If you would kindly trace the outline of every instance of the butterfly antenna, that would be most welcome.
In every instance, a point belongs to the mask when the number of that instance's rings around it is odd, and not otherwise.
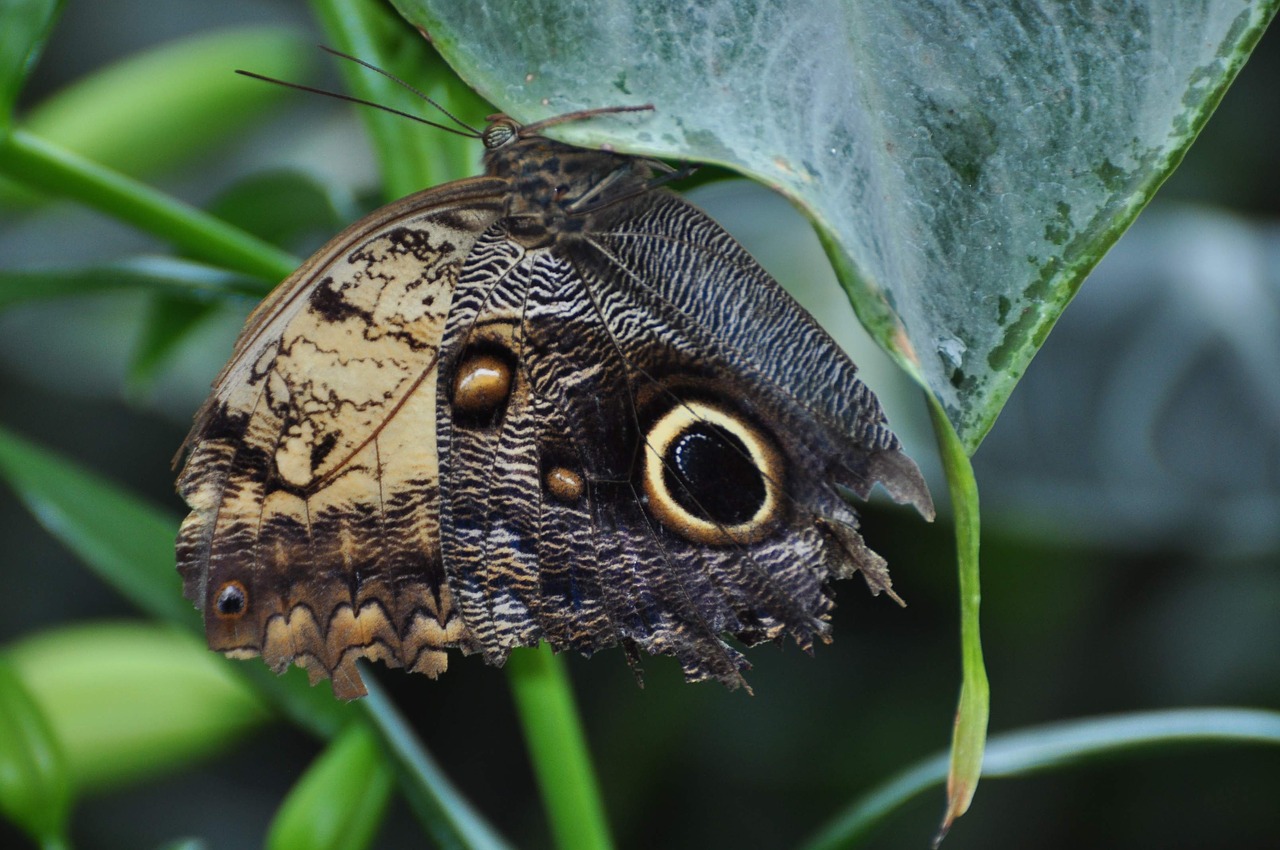
[[[653,104],[642,104],[644,105],[604,107],[581,110],[554,116],[520,127],[521,136],[535,135],[547,127],[563,123],[571,122],[602,115],[647,111],[653,111],[655,108]]]
[[[406,112],[381,104],[341,93],[274,78],[246,70],[238,69],[234,73],[254,79],[288,88],[333,98],[339,100],[378,109],[443,131],[470,138],[479,138],[480,134],[468,127],[469,133],[464,131]]]
[[[438,110],[444,115],[461,127],[480,138],[480,132],[466,123],[423,92],[406,81],[387,71],[357,57],[323,45],[317,45],[324,51],[334,56],[350,61],[375,72],[389,79],[412,93]]]

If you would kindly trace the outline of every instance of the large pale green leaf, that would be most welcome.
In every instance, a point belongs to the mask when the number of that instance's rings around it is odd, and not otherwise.
[[[269,717],[266,705],[229,662],[208,651],[202,642],[183,630],[139,621],[67,625],[26,638],[6,648],[4,654],[42,709],[63,752],[71,781],[77,790],[113,788],[127,781],[163,775],[201,758],[216,755]]]
[[[304,80],[315,61],[314,51],[294,31],[248,26],[179,40],[128,57],[81,79],[35,106],[21,123],[29,132],[110,168],[134,175],[153,174],[169,165],[189,161],[193,153],[208,151],[225,139],[235,137],[243,128],[286,95],[277,87],[256,85],[233,73],[234,68],[251,67],[263,74]]]
[[[1124,0],[1065,4],[1030,0],[985,4],[937,0],[786,2],[782,0],[665,0],[634,4],[537,1],[518,3],[393,0],[404,16],[426,29],[449,62],[490,101],[525,121],[589,107],[653,103],[653,114],[564,124],[552,133],[581,144],[612,144],[620,150],[720,163],[756,177],[792,197],[819,226],[860,317],[884,347],[938,396],[968,451],[975,449],[1057,317],[1089,270],[1176,165],[1276,10],[1276,0]]]

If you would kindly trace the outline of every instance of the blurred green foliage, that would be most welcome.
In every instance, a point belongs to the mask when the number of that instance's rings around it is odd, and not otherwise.
[[[306,83],[321,72],[303,44],[319,38],[293,3],[256,8],[252,28],[206,33],[239,21],[204,4],[70,3],[29,83],[17,85],[56,3],[15,3],[29,27],[0,27],[0,107],[17,99],[17,126],[187,201],[190,239],[213,239],[200,208],[235,223],[247,261],[214,265],[150,257],[162,244],[47,196],[6,188],[0,200],[0,465],[0,575],[0,846],[59,845],[70,812],[71,840],[79,848],[157,846],[195,833],[216,846],[401,846],[421,843],[423,828],[458,846],[499,846],[449,784],[440,784],[376,709],[339,705],[297,671],[276,680],[257,661],[230,663],[203,650],[171,563],[179,511],[168,464],[251,299],[291,254],[304,254],[372,201],[370,169],[339,175],[315,163],[350,165],[347,110],[206,70],[241,66]],[[568,662],[613,832],[620,847],[784,846],[816,836],[810,846],[920,846],[932,833],[942,804],[937,789],[958,677],[950,534],[875,502],[863,515],[869,543],[888,558],[910,607],[903,611],[842,585],[833,644],[804,659],[791,648],[752,651],[754,698],[683,684],[674,664],[652,659],[640,691],[617,651]],[[1017,729],[1060,718],[1201,704],[1280,705],[1277,552],[1213,556],[1168,543],[1124,548],[1047,537],[998,515],[984,535],[985,640],[996,700],[993,729]],[[994,739],[991,754],[1013,759],[1008,774],[1053,767],[1034,779],[986,783],[947,847],[1250,847],[1275,839],[1280,778],[1275,713],[1205,712],[1187,715],[1132,715],[1111,725],[1026,730],[1024,738]],[[395,672],[381,678],[421,739],[480,814],[521,847],[590,846],[592,831],[568,839],[546,822],[558,817],[536,791],[557,775],[534,749],[532,768],[501,673],[459,657],[439,683]],[[1235,203],[1274,217],[1280,169],[1268,151],[1277,115],[1255,109],[1280,73],[1273,47],[1267,43],[1171,189],[1180,196]],[[433,159],[433,132],[397,126],[374,138],[384,165],[415,156],[415,170],[387,175],[387,185],[436,182],[459,168],[459,147]],[[409,28],[375,15],[364,45],[406,76],[440,69]],[[1064,769],[1074,760],[1133,747],[1223,740],[1271,742],[1272,747],[1201,748]],[[115,40],[100,35],[121,19],[137,25]],[[330,28],[346,7],[316,3]],[[136,184],[112,182],[106,209]],[[874,788],[905,809],[875,808]],[[161,205],[154,216],[170,224],[179,213]]]

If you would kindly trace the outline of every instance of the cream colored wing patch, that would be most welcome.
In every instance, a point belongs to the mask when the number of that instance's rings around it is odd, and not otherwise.
[[[296,662],[317,678],[331,676],[336,696],[351,698],[365,693],[353,661],[364,656],[434,675],[446,668],[445,647],[468,645],[464,628],[450,600],[440,559],[436,405],[437,357],[460,266],[479,235],[500,213],[504,181],[483,178],[453,184],[406,198],[347,229],[287,280],[254,312],[187,441],[190,452],[178,486],[192,510],[179,533],[178,558],[187,596],[203,609],[209,646],[234,656],[260,655],[277,672]]]

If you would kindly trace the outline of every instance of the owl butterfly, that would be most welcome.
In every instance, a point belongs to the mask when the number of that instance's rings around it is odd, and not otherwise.
[[[525,126],[500,115],[483,132],[485,174],[413,194],[353,224],[309,259],[253,312],[190,433],[178,489],[191,508],[176,545],[186,595],[203,611],[209,647],[233,657],[260,656],[277,673],[296,663],[347,700],[366,693],[355,660],[368,657],[435,677],[446,669],[451,647],[501,666],[512,648],[539,643],[587,654],[621,643],[634,667],[639,650],[676,657],[688,681],[715,679],[736,688],[749,664],[725,637],[747,645],[789,637],[805,650],[829,638],[830,580],[861,572],[874,593],[891,590],[885,562],[863,543],[848,495],[866,498],[878,480],[893,498],[933,517],[928,489],[844,352],[725,231],[697,208],[660,186],[664,166],[641,158],[574,147],[539,135],[550,121]]]

